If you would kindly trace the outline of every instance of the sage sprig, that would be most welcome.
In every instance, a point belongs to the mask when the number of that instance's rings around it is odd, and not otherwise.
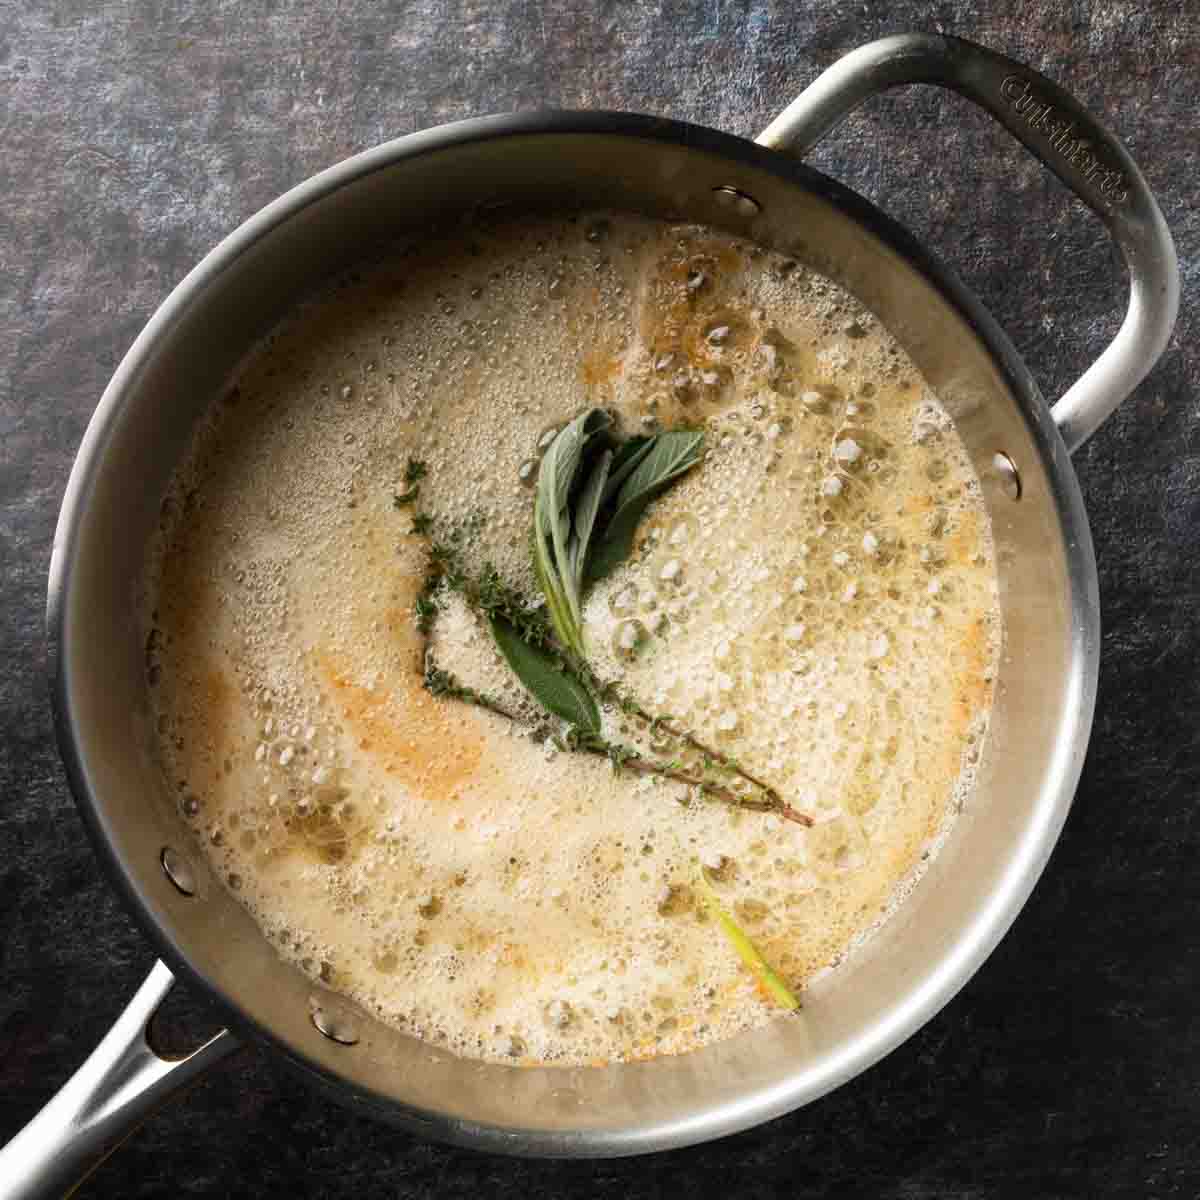
[[[585,588],[606,576],[630,555],[638,522],[652,499],[699,461],[704,434],[692,431],[670,431],[617,444],[612,436],[612,418],[605,410],[596,408],[581,414],[558,433],[541,460],[535,497],[533,551],[535,572],[556,632],[565,649],[582,660],[586,655],[582,624],[582,601]]]

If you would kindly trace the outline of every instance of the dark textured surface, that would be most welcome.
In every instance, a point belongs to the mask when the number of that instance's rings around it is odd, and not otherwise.
[[[85,1186],[82,1196],[312,1196],[669,1195],[950,1197],[1195,1196],[1200,1193],[1200,1023],[1196,1022],[1200,893],[1200,639],[1195,620],[1200,578],[1200,437],[1196,396],[1200,222],[1196,210],[1200,10],[1186,0],[1041,4],[960,3],[702,4],[421,0],[387,10],[375,1],[133,4],[0,0],[0,921],[0,1141],[38,1108],[95,1043],[148,968],[152,956],[102,878],[67,794],[50,728],[40,646],[43,596],[53,524],[74,451],[102,387],[135,334],[171,287],[216,240],[280,191],[333,161],[399,133],[470,114],[545,106],[625,108],[684,117],[749,135],[837,55],[874,36],[916,27],[964,34],[1031,63],[1066,85],[1120,132],[1156,190],[1178,242],[1185,280],[1182,319],[1161,365],[1077,459],[1099,555],[1105,630],[1096,730],[1076,805],[1044,880],[998,952],[949,1008],[881,1064],[819,1104],[751,1132],[700,1148],[620,1163],[518,1163],[430,1145],[350,1116],[311,1095],[266,1056],[247,1053],[154,1119]],[[1005,324],[1052,397],[1070,383],[1115,330],[1123,285],[1117,259],[1097,222],[963,100],[912,89],[872,104],[815,157],[818,164],[874,198],[946,255]],[[198,1002],[182,997],[177,1011],[203,1020]]]

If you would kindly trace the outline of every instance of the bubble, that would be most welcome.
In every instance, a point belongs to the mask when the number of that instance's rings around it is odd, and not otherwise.
[[[660,916],[667,917],[680,917],[692,912],[695,906],[694,894],[689,886],[681,884],[667,884],[664,888],[656,907]]]
[[[821,823],[808,832],[808,847],[812,864],[819,877],[828,881],[861,868],[867,861],[868,846],[859,821],[846,813],[830,821]]]
[[[842,436],[835,444],[833,451],[833,458],[840,465],[847,468],[851,467],[858,463],[863,457],[863,448],[860,443],[850,436]]]
[[[576,1015],[572,1005],[557,997],[547,1005],[544,1012],[546,1022],[555,1029],[561,1032],[571,1028],[576,1022]]]
[[[688,544],[696,539],[700,529],[699,519],[692,512],[685,512],[672,519],[667,530],[666,541],[669,547],[682,551]]]
[[[734,376],[732,370],[725,366],[717,365],[702,368],[690,377],[691,395],[703,405],[706,411],[716,411],[728,404],[734,393]]]
[[[702,324],[701,335],[704,344],[710,353],[720,354],[732,350],[740,344],[745,331],[744,323],[733,312],[724,312],[710,319]]]
[[[659,584],[669,589],[677,588],[683,581],[682,577],[684,568],[683,559],[671,555],[657,568],[657,580]]]
[[[640,619],[627,619],[621,621],[614,630],[612,641],[613,652],[620,660],[631,661],[636,659],[644,647],[648,639],[646,627]]]
[[[608,604],[610,611],[616,616],[626,616],[636,611],[638,606],[638,596],[636,590],[631,584],[609,594]]]
[[[759,900],[752,898],[746,898],[739,901],[733,906],[738,920],[747,925],[757,925],[763,923],[770,914],[769,906]]]

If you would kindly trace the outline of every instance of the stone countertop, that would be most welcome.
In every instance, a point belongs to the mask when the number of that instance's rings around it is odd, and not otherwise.
[[[41,646],[45,580],[54,522],[73,456],[95,403],[124,350],[175,282],[222,236],[280,192],[340,158],[405,132],[469,115],[545,106],[638,109],[752,135],[825,65],[869,38],[914,28],[960,33],[1028,62],[1065,85],[1120,133],[1156,191],[1179,245],[1185,301],[1173,342],[1155,371],[1075,459],[1097,544],[1105,629],[1095,729],[1076,804],[1042,882],[1000,948],[949,1007],[879,1065],[809,1108],[716,1144],[617,1162],[519,1162],[432,1145],[353,1116],[315,1096],[264,1053],[246,1053],[156,1116],[85,1185],[81,1197],[234,1196],[621,1196],[1190,1197],[1200,1193],[1200,1027],[1195,1018],[1200,962],[1200,681],[1200,436],[1195,391],[1200,271],[1196,99],[1200,84],[1200,8],[1177,0],[1080,0],[1035,6],[1011,1],[697,4],[420,0],[390,7],[368,1],[98,5],[77,0],[0,0],[0,588],[0,1142],[32,1115],[91,1049],[142,978],[153,956],[103,878],[69,798],[51,730]],[[1098,354],[1118,324],[1125,289],[1118,257],[1098,222],[966,101],[925,88],[872,101],[813,157],[817,165],[878,201],[956,267],[1006,327],[1051,397],[1061,393]],[[185,1026],[209,1019],[195,996],[177,995],[174,1014]]]

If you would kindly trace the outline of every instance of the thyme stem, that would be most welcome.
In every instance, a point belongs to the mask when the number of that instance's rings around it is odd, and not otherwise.
[[[782,799],[777,790],[744,768],[737,760],[700,740],[691,732],[680,727],[669,717],[650,714],[637,700],[615,682],[601,680],[585,661],[571,659],[571,665],[599,697],[615,703],[622,711],[635,717],[644,724],[651,733],[659,729],[677,741],[685,743],[725,769],[739,776],[763,792],[773,806],[783,805]]]
[[[645,757],[601,738],[569,739],[565,745],[566,750],[609,759],[619,771],[626,769],[641,775],[652,775],[697,788],[704,794],[722,802],[756,811],[782,811],[777,807],[739,794],[702,776]],[[479,707],[526,729],[533,730],[537,726],[496,698],[464,685],[454,674],[437,667],[431,650],[426,651],[423,679],[424,686],[432,695],[450,698]],[[810,825],[812,821],[789,809],[791,818]]]
[[[656,729],[702,753],[706,766],[713,763],[749,782],[761,795],[743,795],[700,774],[645,757],[627,748],[598,737],[574,738],[570,749],[608,758],[617,766],[644,775],[654,775],[693,787],[721,802],[752,811],[769,812],[803,826],[813,826],[813,818],[787,804],[777,790],[755,776],[730,756],[709,746],[667,717],[653,715],[615,682],[601,680],[585,660],[560,646],[542,610],[531,610],[519,592],[504,583],[490,563],[476,580],[462,569],[455,546],[435,543],[430,549],[425,581],[415,604],[417,628],[421,635],[420,662],[424,685],[434,695],[446,696],[481,707],[518,725],[532,728],[531,723],[494,697],[470,688],[435,664],[432,647],[432,630],[439,610],[434,594],[443,586],[462,595],[472,613],[485,622],[498,615],[511,624],[526,643],[559,654],[599,701],[615,704],[621,711],[638,719],[652,734]]]

